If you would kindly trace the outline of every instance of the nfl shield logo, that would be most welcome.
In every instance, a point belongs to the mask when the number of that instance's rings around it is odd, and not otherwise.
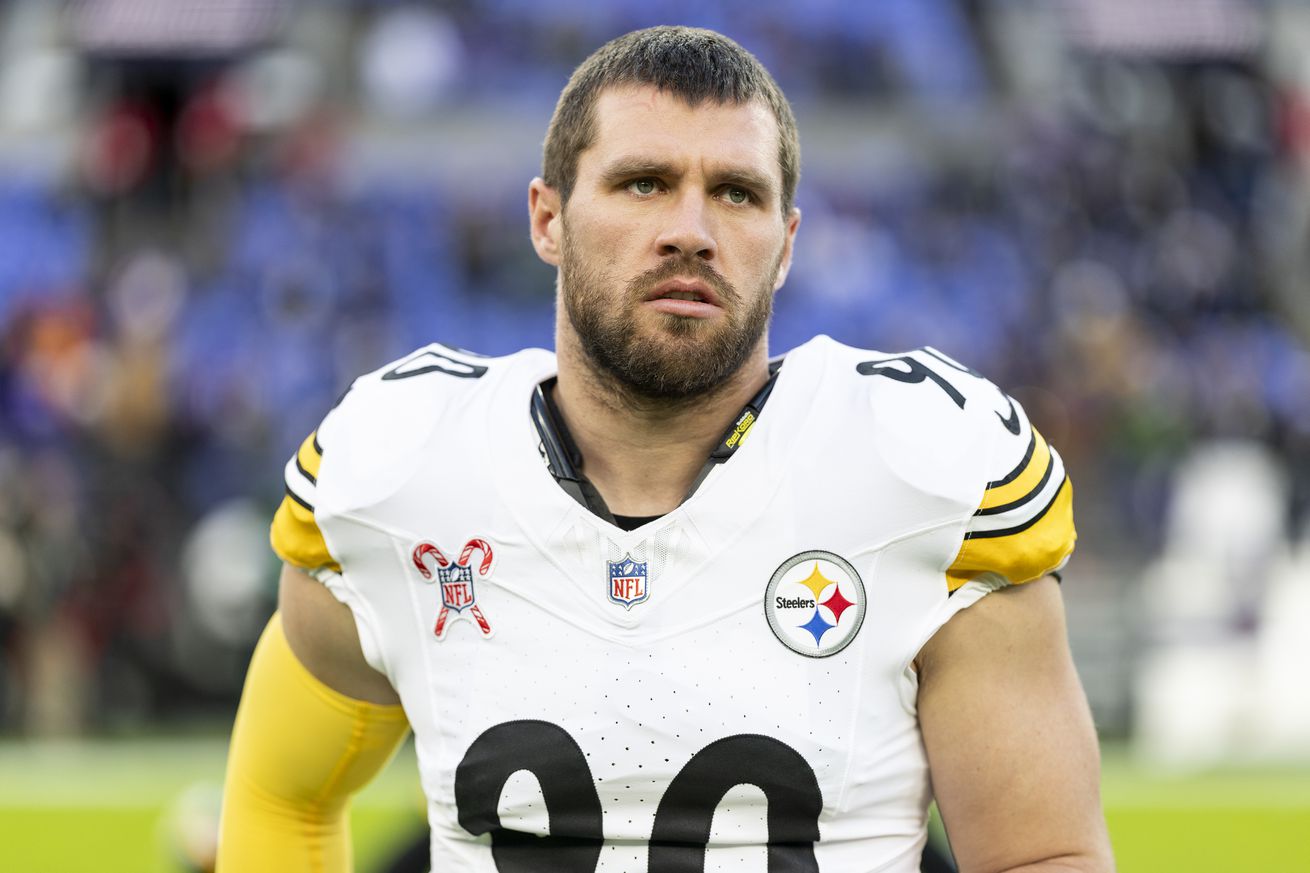
[[[482,560],[477,565],[477,575],[489,577],[494,560],[492,546],[486,539],[475,537],[466,542],[456,561],[452,562],[435,543],[421,540],[411,551],[411,562],[424,584],[440,583],[441,605],[434,626],[434,635],[439,640],[443,639],[451,622],[453,610],[454,619],[467,618],[476,623],[485,640],[493,635],[493,630],[483,611],[476,601],[473,585],[474,573],[472,559],[475,553],[482,552]],[[435,578],[433,572],[433,564],[437,572]]]
[[[458,612],[474,604],[473,581],[472,567],[455,564],[448,567],[438,567],[443,606]]]
[[[607,561],[609,582],[609,600],[622,605],[629,610],[636,604],[648,599],[649,594],[647,582],[647,563],[634,561],[629,552],[621,561]]]

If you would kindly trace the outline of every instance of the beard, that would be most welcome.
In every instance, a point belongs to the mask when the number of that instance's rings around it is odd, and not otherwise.
[[[629,280],[616,298],[612,290],[617,283],[599,264],[578,254],[575,246],[568,244],[566,232],[560,267],[562,297],[568,318],[592,367],[630,398],[667,403],[683,402],[712,393],[739,371],[767,331],[772,311],[773,288],[781,262],[781,253],[746,305],[737,289],[697,255],[669,256],[662,264]],[[658,321],[656,330],[640,325],[640,307],[657,284],[679,277],[691,277],[713,288],[723,312],[721,316],[707,320],[660,313],[645,313]]]

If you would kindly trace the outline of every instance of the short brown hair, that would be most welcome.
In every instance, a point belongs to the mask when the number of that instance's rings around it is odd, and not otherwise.
[[[772,110],[780,132],[779,157],[782,179],[782,207],[784,216],[791,212],[799,173],[799,140],[795,119],[787,99],[770,74],[755,57],[731,39],[711,30],[678,26],[659,26],[627,33],[608,42],[586,59],[575,71],[562,92],[550,123],[544,146],[542,179],[561,194],[561,201],[566,203],[576,182],[578,157],[595,139],[594,105],[602,90],[622,85],[651,85],[696,106],[707,101],[741,104],[762,98]]]

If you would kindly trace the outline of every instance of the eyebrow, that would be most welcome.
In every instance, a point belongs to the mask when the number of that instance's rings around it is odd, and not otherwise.
[[[676,178],[682,174],[670,162],[642,158],[618,158],[601,172],[601,182],[607,186],[614,185],[640,177]],[[737,185],[751,190],[762,196],[771,197],[776,193],[776,187],[771,179],[750,169],[738,166],[711,170],[709,176],[714,187],[725,185]]]
[[[735,168],[729,168],[719,172],[712,173],[712,178],[720,185],[736,185],[755,192],[763,197],[772,197],[775,193],[775,186],[771,179],[750,170]]]

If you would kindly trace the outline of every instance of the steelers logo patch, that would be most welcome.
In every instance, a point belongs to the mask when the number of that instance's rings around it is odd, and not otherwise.
[[[810,550],[798,554],[784,561],[773,574],[766,590],[764,605],[769,626],[780,641],[791,650],[809,657],[827,657],[842,651],[856,636],[864,619],[867,600],[864,586],[858,573],[850,563],[834,553],[822,550]]]

